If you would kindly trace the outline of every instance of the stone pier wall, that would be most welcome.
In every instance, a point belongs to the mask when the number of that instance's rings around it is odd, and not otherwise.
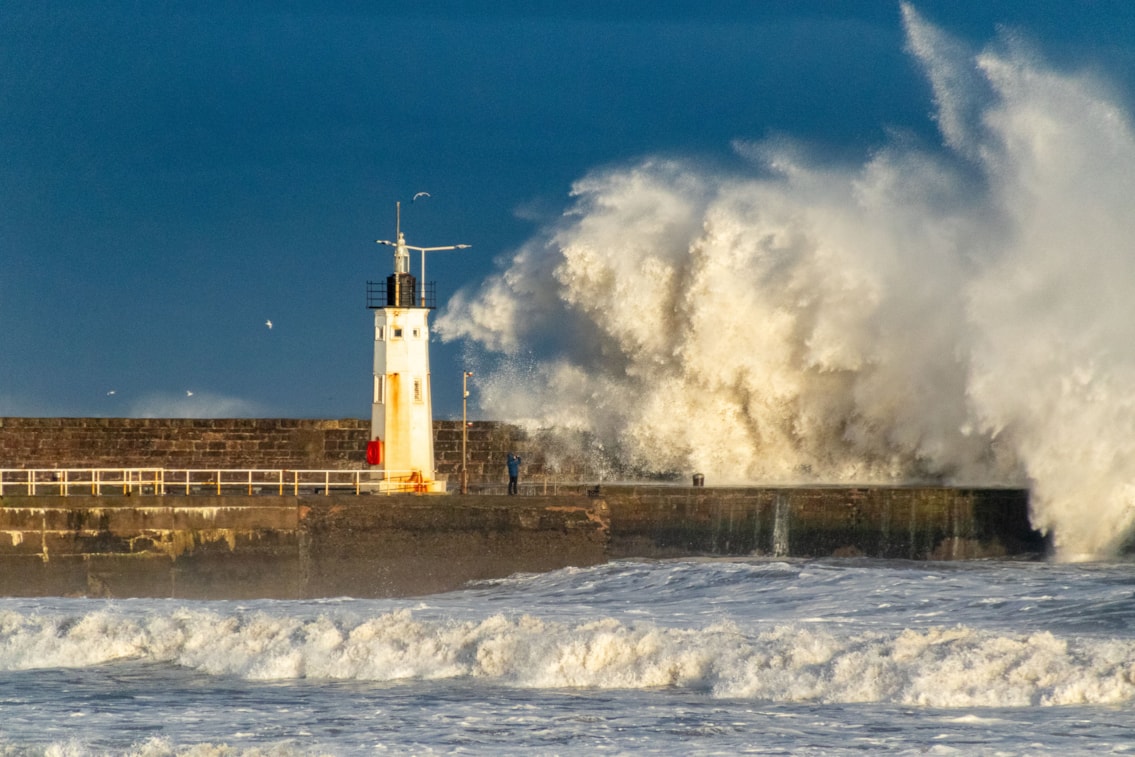
[[[320,420],[302,419],[145,419],[123,418],[0,418],[0,468],[71,468],[116,467],[307,469],[366,469],[365,451],[370,421],[357,419]],[[561,477],[583,477],[583,466],[568,453],[554,457],[554,447],[509,424],[476,420],[466,432],[470,483],[475,486],[504,484],[506,457],[513,450],[523,455],[525,480],[543,479],[550,471]],[[437,477],[448,480],[450,490],[458,487],[461,464],[461,421],[434,421]]]
[[[663,558],[693,555],[753,555],[807,557],[869,557],[920,560],[946,560],[1044,554],[1045,540],[1030,526],[1028,492],[1016,489],[977,489],[934,487],[879,487],[697,488],[677,486],[628,486],[601,489],[601,496],[610,504],[610,556]]]
[[[584,567],[612,559],[702,556],[787,557],[877,557],[915,559],[956,559],[1044,555],[1045,541],[1029,527],[1024,491],[927,488],[713,488],[669,487],[615,487],[547,497],[474,495],[310,496],[6,496],[0,499],[0,596],[61,596],[228,598],[392,597],[455,590],[472,581],[573,566]]]
[[[0,468],[124,467],[314,469],[365,468],[365,444],[370,425],[359,420],[241,419],[52,418],[19,418],[0,418]]]
[[[386,597],[427,594],[457,589],[471,581],[599,563],[606,559],[606,532],[600,503],[583,497],[536,498],[393,495],[389,496],[165,496],[4,497],[0,502],[0,596],[172,597],[194,599],[304,598],[341,596]]]

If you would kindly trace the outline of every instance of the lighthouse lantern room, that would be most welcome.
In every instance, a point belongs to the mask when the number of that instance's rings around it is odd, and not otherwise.
[[[377,473],[380,491],[445,492],[447,482],[435,480],[431,389],[430,382],[428,313],[435,306],[433,288],[425,284],[425,255],[429,252],[469,248],[469,245],[418,247],[407,244],[400,226],[400,205],[396,205],[396,241],[376,240],[380,244],[394,247],[394,271],[384,282],[368,282],[368,307],[374,310],[374,356],[371,434],[366,457]],[[421,254],[422,277],[420,283],[410,272],[410,250]]]

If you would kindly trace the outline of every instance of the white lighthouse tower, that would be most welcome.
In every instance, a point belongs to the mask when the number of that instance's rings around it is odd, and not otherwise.
[[[425,283],[425,253],[435,251],[465,249],[470,245],[423,247],[408,245],[400,228],[400,206],[396,205],[396,241],[376,240],[380,244],[394,247],[394,272],[383,282],[368,282],[368,307],[374,310],[374,354],[371,441],[368,447],[368,461],[380,475],[380,489],[387,491],[445,492],[446,483],[435,479],[430,376],[428,313],[435,305],[433,288]],[[419,252],[422,258],[422,278],[419,283],[410,272],[410,249]]]

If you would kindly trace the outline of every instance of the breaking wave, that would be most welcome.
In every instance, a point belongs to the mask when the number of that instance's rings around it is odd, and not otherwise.
[[[1014,634],[959,626],[882,631],[849,630],[838,624],[783,623],[752,631],[727,621],[700,628],[669,628],[606,617],[577,623],[501,615],[474,620],[420,619],[407,609],[352,621],[334,617],[289,618],[262,612],[231,614],[184,609],[166,615],[133,617],[110,610],[51,616],[7,611],[0,618],[0,670],[94,666],[125,660],[174,664],[208,674],[260,680],[313,679],[384,681],[470,678],[527,688],[649,689],[669,686],[703,691],[713,697],[754,699],[773,702],[886,703],[937,707],[1034,706],[1135,702],[1135,643],[1125,639],[1063,638],[1048,631]]]
[[[1128,210],[1135,174],[1135,138],[1129,117],[1105,84],[1086,74],[1055,70],[1011,38],[974,53],[903,5],[907,46],[931,82],[943,147],[929,147],[899,136],[857,167],[822,163],[786,140],[735,144],[744,166],[728,173],[685,159],[648,158],[629,166],[596,171],[574,184],[574,203],[562,217],[512,254],[501,274],[455,295],[437,324],[441,337],[509,357],[507,368],[479,370],[478,395],[485,414],[537,427],[577,431],[639,470],[702,472],[713,482],[939,482],[1031,486],[1034,526],[1052,532],[1059,556],[1107,555],[1123,545],[1135,520],[1135,259],[1135,215]]]

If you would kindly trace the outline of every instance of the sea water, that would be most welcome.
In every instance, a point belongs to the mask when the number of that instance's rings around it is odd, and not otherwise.
[[[230,601],[51,599],[0,599],[0,754],[245,755],[403,753],[580,754],[813,754],[889,752],[903,754],[1057,754],[1135,751],[1135,565],[1127,563],[1063,564],[1005,561],[946,563],[844,560],[707,559],[624,562],[476,583],[454,593],[395,600]]]

